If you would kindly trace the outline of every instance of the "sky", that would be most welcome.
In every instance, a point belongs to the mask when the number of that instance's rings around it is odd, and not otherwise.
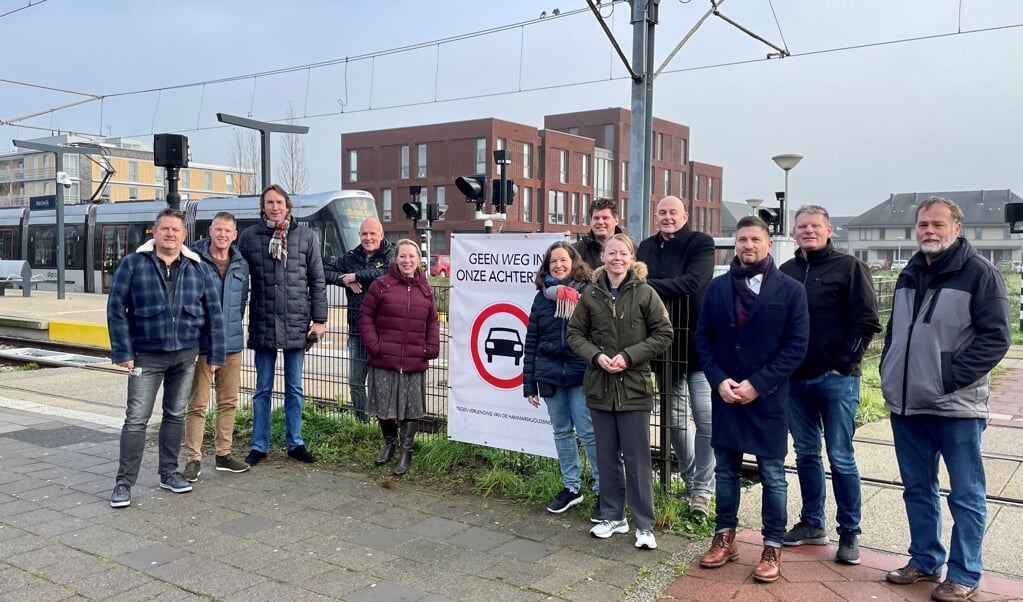
[[[0,128],[0,153],[14,150],[10,140],[43,137],[51,130],[146,138],[167,131],[189,137],[193,162],[230,164],[235,132],[215,120],[217,111],[277,122],[292,116],[311,130],[303,139],[312,193],[340,188],[340,146],[343,133],[491,117],[542,127],[543,115],[631,105],[631,85],[625,68],[584,0],[445,0],[441,1],[273,0],[181,0],[160,6],[141,0],[30,0],[0,0],[0,32],[6,54],[0,73],[0,122],[42,113]],[[770,160],[773,155],[796,152],[805,158],[790,174],[790,202],[823,204],[835,215],[855,215],[900,192],[1010,188],[1023,194],[1023,2],[1015,0],[728,0],[720,4],[721,13],[792,54],[785,59],[765,59],[772,49],[718,18],[710,17],[654,81],[654,116],[691,126],[690,158],[724,167],[723,200],[770,199],[784,186],[784,173]],[[708,0],[661,0],[655,43],[657,66],[710,7]],[[604,2],[600,10],[627,58],[633,56],[629,4]],[[274,136],[275,158],[283,143]]]

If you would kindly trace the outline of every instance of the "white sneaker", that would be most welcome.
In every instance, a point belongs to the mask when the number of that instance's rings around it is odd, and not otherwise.
[[[644,548],[653,550],[657,548],[657,543],[651,530],[636,530],[636,536],[635,547],[642,549]]]
[[[630,530],[626,519],[618,521],[610,520],[604,520],[592,527],[590,531],[591,535],[598,538],[605,539],[611,537],[614,533],[625,534]]]

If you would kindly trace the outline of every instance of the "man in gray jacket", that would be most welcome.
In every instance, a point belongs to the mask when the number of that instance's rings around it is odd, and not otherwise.
[[[245,460],[250,465],[256,465],[267,456],[271,431],[270,408],[278,350],[283,351],[284,367],[286,444],[289,457],[311,464],[317,460],[307,449],[301,435],[302,410],[304,403],[302,372],[307,340],[320,340],[326,331],[327,311],[326,288],[320,248],[312,230],[297,223],[292,214],[292,201],[280,185],[270,185],[261,194],[261,221],[242,232],[237,246],[249,264],[251,289],[249,309],[248,347],[255,351],[256,389],[253,398],[253,430],[251,450]]]
[[[982,544],[986,523],[986,486],[980,439],[988,421],[989,373],[1006,353],[1011,341],[1007,292],[999,272],[962,237],[963,213],[957,205],[942,197],[930,197],[917,207],[916,232],[919,248],[897,279],[880,367],[882,389],[891,422],[911,537],[909,564],[886,575],[888,582],[907,585],[920,581],[941,581],[947,551],[942,544],[938,457],[943,458],[949,477],[948,505],[954,522],[946,578],[931,594],[937,601],[968,600],[976,591],[982,572]]]
[[[239,473],[250,469],[248,464],[234,457],[231,453],[236,410],[239,390],[244,338],[243,322],[249,285],[249,266],[238,249],[231,246],[238,236],[235,216],[227,212],[219,212],[211,223],[208,237],[195,242],[191,247],[205,262],[215,268],[220,277],[227,359],[225,365],[214,373],[208,364],[208,343],[201,345],[185,417],[183,446],[187,460],[183,475],[188,482],[196,482],[201,473],[201,448],[205,427],[205,419],[212,384],[216,389],[215,450],[215,470]]]

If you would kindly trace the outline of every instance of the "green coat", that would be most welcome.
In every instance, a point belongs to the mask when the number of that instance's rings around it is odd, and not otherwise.
[[[620,288],[616,299],[612,300],[609,283],[602,267],[593,272],[594,285],[585,290],[568,324],[568,341],[573,350],[588,363],[584,378],[583,388],[588,408],[607,411],[650,411],[653,406],[653,390],[650,361],[669,348],[673,338],[673,330],[664,306],[656,292],[645,281],[647,270],[643,262],[635,262],[630,269],[630,274]],[[597,357],[602,353],[612,358],[621,352],[628,362],[628,369],[618,374],[607,373],[596,364]]]

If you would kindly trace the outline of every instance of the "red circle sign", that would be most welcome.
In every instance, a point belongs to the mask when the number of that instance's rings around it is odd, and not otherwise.
[[[472,359],[479,375],[487,383],[499,389],[511,389],[522,386],[523,376],[521,372],[511,378],[501,378],[490,373],[486,368],[479,351],[479,339],[483,324],[489,318],[497,314],[505,313],[519,319],[528,328],[528,316],[519,306],[509,303],[503,302],[486,307],[473,322],[470,335],[470,350]]]

